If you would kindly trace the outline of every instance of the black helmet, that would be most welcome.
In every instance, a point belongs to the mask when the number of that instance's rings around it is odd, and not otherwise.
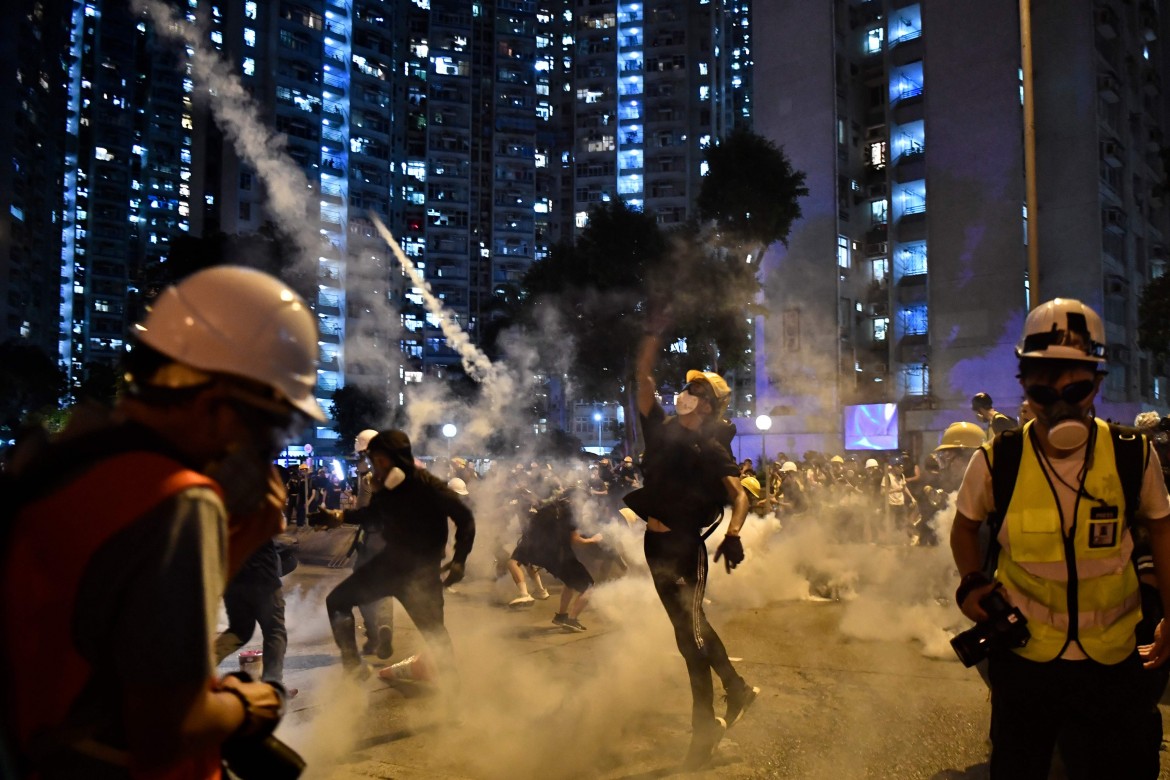
[[[986,392],[980,392],[973,396],[971,400],[971,406],[973,410],[987,410],[993,408],[993,400]]]

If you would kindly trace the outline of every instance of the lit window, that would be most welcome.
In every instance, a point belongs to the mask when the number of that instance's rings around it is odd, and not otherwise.
[[[839,235],[837,245],[837,261],[840,268],[850,268],[850,243],[848,237],[843,235]]]
[[[223,43],[223,35],[221,31],[216,30],[210,33],[210,38],[212,42],[218,46],[221,46]]]
[[[257,4],[256,0],[246,0],[244,7],[245,18],[256,20],[257,18]]]
[[[866,54],[872,54],[880,52],[882,49],[884,38],[884,31],[882,27],[877,27],[867,31],[864,44],[864,50]]]
[[[705,62],[699,62],[699,75],[704,76],[708,75],[708,64]]]
[[[584,211],[575,213],[575,226],[580,229],[582,229],[586,227],[588,223],[588,212]]]
[[[255,59],[250,57],[245,57],[242,62],[242,70],[245,75],[250,76],[255,76]]]
[[[889,317],[879,317],[872,320],[872,336],[874,341],[886,341],[889,323]]]
[[[256,30],[249,28],[244,28],[243,37],[245,44],[250,47],[256,47]]]

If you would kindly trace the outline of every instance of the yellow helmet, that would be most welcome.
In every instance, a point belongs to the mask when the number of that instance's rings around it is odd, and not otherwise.
[[[941,437],[940,444],[935,450],[959,448],[978,448],[984,443],[985,434],[982,428],[974,423],[968,422],[957,422],[948,426],[944,431]]]
[[[755,477],[752,476],[742,477],[740,481],[744,488],[754,497],[758,499],[761,495],[761,486],[759,480]]]
[[[705,380],[711,387],[717,402],[725,408],[729,400],[730,392],[730,388],[724,379],[717,373],[708,371],[688,370],[686,374],[686,383],[701,379]]]

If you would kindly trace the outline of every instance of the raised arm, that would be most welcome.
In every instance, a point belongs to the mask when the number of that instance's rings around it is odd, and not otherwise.
[[[636,361],[636,382],[638,411],[643,416],[648,415],[653,407],[657,385],[653,372],[661,346],[661,337],[656,333],[648,332],[641,340]]]

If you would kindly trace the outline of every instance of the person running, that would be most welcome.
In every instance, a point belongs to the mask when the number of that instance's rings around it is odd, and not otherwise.
[[[360,678],[369,672],[360,659],[356,642],[353,608],[391,595],[398,600],[427,641],[435,657],[438,672],[453,683],[454,661],[451,639],[445,627],[443,589],[462,580],[475,535],[475,516],[443,480],[416,466],[408,436],[400,430],[385,430],[373,438],[366,447],[377,488],[366,508],[345,511],[319,510],[313,521],[333,527],[345,522],[368,526],[374,517],[381,525],[385,547],[328,594],[325,605],[344,668]],[[450,573],[440,580],[440,565],[446,551],[449,518],[456,526],[453,559],[444,568]]]
[[[373,601],[359,604],[358,609],[362,618],[365,641],[362,647],[362,655],[374,655],[380,659],[389,659],[393,654],[394,607],[391,598],[381,598]],[[354,449],[357,459],[358,487],[356,499],[356,509],[368,507],[377,488],[367,449],[370,443],[378,432],[372,429],[365,429],[355,437]],[[380,516],[371,513],[362,516],[366,523],[359,527],[353,543],[354,562],[353,567],[355,571],[378,555],[385,547]]]
[[[728,727],[733,726],[757,697],[759,689],[748,684],[734,669],[723,643],[704,615],[703,602],[708,566],[703,530],[719,520],[725,504],[733,506],[729,526],[715,553],[715,562],[724,557],[728,574],[745,559],[739,535],[749,510],[749,497],[739,481],[739,469],[728,447],[735,428],[721,419],[731,393],[725,381],[714,372],[689,371],[682,391],[676,398],[674,415],[667,416],[656,399],[657,385],[652,373],[663,342],[657,334],[647,334],[640,344],[636,367],[637,405],[646,447],[643,466],[644,486],[625,497],[625,503],[648,524],[643,545],[654,586],[672,624],[678,649],[686,662],[692,694],[692,739],[683,765],[688,770],[706,766]],[[719,676],[728,699],[724,718],[714,715],[712,671]]]
[[[600,533],[585,537],[580,534],[575,519],[574,502],[587,500],[579,491],[570,489],[562,492],[539,505],[530,520],[525,535],[526,542],[518,546],[509,563],[518,569],[522,565],[532,569],[538,565],[564,583],[557,612],[551,622],[567,631],[585,631],[586,627],[577,620],[587,604],[595,580],[577,557],[574,548],[578,545],[597,545],[603,540]]]

